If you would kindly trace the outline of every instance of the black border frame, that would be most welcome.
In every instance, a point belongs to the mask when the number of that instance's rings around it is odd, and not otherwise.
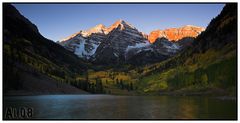
[[[4,97],[3,86],[4,88],[3,79],[3,72],[2,75],[2,120],[5,121],[62,121],[60,120],[65,121],[179,121],[177,120],[184,121],[205,121],[209,120],[214,121],[237,121],[238,119],[238,42],[237,40],[236,50],[236,58],[237,62],[236,67],[237,67],[236,76],[236,109],[237,107],[236,114],[236,118],[234,119],[191,119],[5,119],[4,116]],[[3,48],[3,37],[4,33],[3,31],[4,27],[3,22],[3,4],[225,4],[229,3],[233,4],[237,4],[237,22],[238,20],[238,2],[2,2],[2,45],[2,50]],[[3,68],[3,53],[2,55],[2,70]],[[238,22],[237,24],[237,35],[238,33]],[[238,34],[236,38],[237,39],[238,39]],[[219,12],[218,16],[220,14]]]

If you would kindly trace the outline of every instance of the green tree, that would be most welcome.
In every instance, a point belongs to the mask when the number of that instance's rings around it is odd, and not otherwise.
[[[133,90],[133,83],[131,81],[130,86],[130,90]]]
[[[201,77],[201,82],[204,86],[208,84],[208,78],[207,74],[203,74]]]
[[[124,85],[122,79],[120,81],[120,86],[122,90],[124,89]]]
[[[96,78],[96,93],[103,93],[104,89],[103,88],[102,80],[100,78]]]
[[[106,84],[108,84],[108,80],[106,78]]]

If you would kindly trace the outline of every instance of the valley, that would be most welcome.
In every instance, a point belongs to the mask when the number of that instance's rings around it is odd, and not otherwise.
[[[131,94],[140,95],[150,94],[157,95],[167,94],[174,95],[229,95],[233,96],[236,95],[236,73],[237,69],[236,67],[237,63],[236,48],[236,29],[236,19],[234,7],[226,6],[221,14],[210,22],[210,24],[205,31],[198,36],[193,42],[189,41],[186,46],[172,56],[162,60],[160,58],[156,58],[159,61],[154,63],[148,62],[143,62],[139,65],[137,61],[140,60],[145,61],[148,59],[139,59],[142,57],[149,58],[141,54],[140,57],[135,57],[135,61],[126,63],[119,63],[108,67],[104,66],[98,70],[98,66],[93,66],[89,73],[89,81],[95,83],[96,78],[100,79],[108,93],[116,94],[133,95]],[[126,85],[126,89],[125,89],[117,83],[122,80],[122,85]],[[149,48],[148,45],[137,49]],[[162,44],[164,39],[160,39],[160,47]],[[128,89],[131,84],[133,85],[133,89]],[[156,57],[151,56],[152,59]],[[157,41],[152,44],[153,46]],[[182,43],[180,41],[176,43]]]
[[[164,30],[157,30],[153,31],[148,35],[138,30],[131,24],[123,20],[119,20],[107,28],[103,24],[99,24],[92,28],[86,31],[82,30],[56,43],[43,37],[38,31],[36,26],[18,12],[13,6],[6,4],[4,14],[4,92],[27,92],[64,93],[77,93],[73,90],[79,89],[83,93],[126,95],[221,95],[236,96],[237,51],[236,16],[236,8],[235,4],[227,4],[219,15],[211,21],[206,29],[200,27],[189,25],[177,28],[172,28]],[[43,84],[42,79],[48,82],[53,84]],[[67,86],[71,86],[72,89],[64,90]]]

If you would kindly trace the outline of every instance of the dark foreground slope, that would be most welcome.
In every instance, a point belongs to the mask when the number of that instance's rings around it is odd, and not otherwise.
[[[212,20],[205,31],[195,39],[194,44],[191,48],[187,49],[182,53],[172,58],[160,63],[148,66],[143,68],[142,79],[140,80],[139,87],[140,91],[149,92],[159,93],[168,92],[173,92],[187,94],[210,94],[214,93],[221,94],[227,94],[234,95],[236,94],[237,70],[237,4],[226,4],[221,13],[217,17]]]
[[[24,92],[24,94],[28,94],[69,93],[86,93],[86,92],[76,88],[67,83],[74,81],[75,75],[79,74],[85,71],[87,65],[76,56],[62,47],[55,43],[43,37],[38,31],[37,27],[33,24],[27,19],[18,12],[12,5],[8,4],[3,4],[3,84],[4,94],[15,94],[19,92]]]

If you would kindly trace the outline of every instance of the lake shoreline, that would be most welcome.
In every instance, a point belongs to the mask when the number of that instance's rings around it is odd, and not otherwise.
[[[32,92],[24,90],[12,90],[7,92],[6,93],[5,91],[4,96],[30,96],[45,95],[66,95],[64,94],[69,95],[69,94],[74,95],[85,95],[90,94],[92,93],[87,93],[89,92],[78,90],[80,91],[75,91],[69,92],[71,91],[63,92],[65,91],[59,92],[61,91],[50,92],[44,91],[46,92],[42,91],[36,91]]]
[[[151,93],[145,94],[139,94],[131,95],[115,94],[99,94],[83,93],[27,93],[29,94],[24,93],[12,94],[4,95],[4,97],[8,97],[21,96],[39,96],[56,95],[90,95],[88,96],[95,95],[101,95],[118,96],[157,96],[155,97],[160,96],[164,96],[181,97],[204,97],[206,96],[211,97],[222,100],[237,100],[237,97],[236,96],[228,95],[211,94],[196,93],[188,94],[184,93],[186,94],[181,93],[180,95],[180,93],[176,94],[178,93],[168,92],[164,92],[166,93],[156,94],[149,94]]]
[[[126,94],[119,93],[105,94],[94,94],[84,91],[78,91],[70,92],[72,91],[60,92],[58,91],[54,92],[42,91],[38,91],[32,92],[24,90],[15,90],[9,91],[6,93],[4,93],[4,96],[32,96],[51,95],[104,95],[123,96],[183,96],[181,97],[188,96],[207,96],[214,97],[225,100],[235,100],[237,99],[236,94],[232,94],[227,91],[223,89],[217,88],[207,88],[209,89],[201,90],[183,89],[171,91],[167,91],[151,92],[144,93],[139,91],[132,91]]]

